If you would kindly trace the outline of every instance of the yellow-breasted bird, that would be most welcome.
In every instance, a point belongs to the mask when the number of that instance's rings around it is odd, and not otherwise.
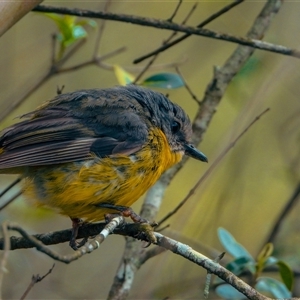
[[[2,131],[0,138],[0,173],[20,173],[25,178],[24,191],[27,198],[34,199],[38,205],[54,208],[62,214],[70,217],[73,221],[73,234],[70,244],[76,249],[76,239],[79,217],[89,222],[103,220],[105,213],[130,211],[129,207],[155,183],[166,169],[179,162],[185,154],[202,161],[207,161],[205,155],[190,144],[192,129],[190,121],[184,110],[160,93],[131,85],[124,87],[84,90],[59,95],[38,108],[34,111],[21,116],[22,121]]]

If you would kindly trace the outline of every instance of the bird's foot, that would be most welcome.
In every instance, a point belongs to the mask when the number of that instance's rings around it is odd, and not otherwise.
[[[76,239],[78,235],[78,231],[81,226],[85,224],[82,220],[83,219],[77,218],[71,218],[72,222],[72,231],[71,238],[69,244],[72,249],[76,251],[77,250],[81,247],[86,243],[88,239],[87,237],[83,238],[80,242],[77,242]]]
[[[157,241],[156,237],[155,237],[153,229],[158,225],[156,222],[150,222],[137,214],[129,207],[117,205],[115,205],[108,203],[100,203],[100,204],[96,206],[100,207],[119,211],[119,215],[121,215],[125,217],[130,217],[134,223],[130,225],[130,229],[131,228],[133,232],[139,232],[133,236],[137,238],[139,239],[146,240],[150,243],[146,246],[148,246],[152,243],[156,243]],[[116,214],[106,214],[105,217],[106,222],[109,222],[112,218],[116,216]]]

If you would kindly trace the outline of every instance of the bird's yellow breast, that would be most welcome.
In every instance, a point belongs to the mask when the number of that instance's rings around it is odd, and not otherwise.
[[[129,206],[133,203],[151,187],[159,178],[164,171],[181,160],[184,152],[172,152],[164,133],[158,129],[154,129],[149,134],[148,141],[141,150],[129,156],[121,155],[111,157],[101,158],[95,157],[93,160],[68,163],[51,167],[50,166],[37,168],[30,172],[25,184],[25,192],[29,198],[36,200],[37,204],[51,207],[59,210],[59,212],[72,218],[82,218],[88,221],[98,221],[103,219],[104,214],[113,211],[97,207],[99,203],[109,203],[117,205]]]

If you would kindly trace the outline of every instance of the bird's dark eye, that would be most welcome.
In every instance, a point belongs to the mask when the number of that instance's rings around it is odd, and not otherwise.
[[[171,130],[173,134],[177,133],[180,129],[181,127],[180,123],[176,121],[173,121],[171,125]]]

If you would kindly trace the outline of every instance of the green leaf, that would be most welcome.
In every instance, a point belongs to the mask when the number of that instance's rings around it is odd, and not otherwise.
[[[272,243],[267,243],[263,248],[258,255],[257,259],[256,270],[256,275],[257,277],[260,276],[260,275],[263,270],[265,266],[265,264],[268,258],[273,252],[273,250],[274,248]]]
[[[67,16],[69,15],[61,16],[56,14],[50,13],[46,13],[48,14],[43,14],[53,20],[58,28],[59,31],[60,41],[63,42],[70,40],[72,37],[72,28],[74,25],[75,20],[76,18],[72,16]]]
[[[219,229],[218,227],[218,235],[219,239],[223,246],[229,254],[230,253],[234,258],[246,257],[253,261],[254,263],[254,260],[250,253],[240,244],[236,241],[234,237],[226,230],[225,229],[220,227]]]
[[[291,293],[283,283],[275,279],[266,277],[260,277],[257,282],[255,286],[256,289],[261,292],[265,292],[270,294],[274,297],[278,299],[291,298]]]
[[[83,38],[87,36],[87,32],[86,31],[82,26],[77,25],[73,27],[72,28],[72,35],[75,40]]]
[[[73,44],[77,41],[86,37],[87,33],[83,26],[86,25],[94,26],[96,24],[94,21],[86,20],[77,20],[77,17],[68,15],[61,16],[56,14],[50,13],[44,15],[49,18],[55,22],[59,32],[57,36],[58,40],[60,43],[60,48],[58,58],[61,58],[64,53],[65,49]]]
[[[270,256],[266,259],[264,267],[272,266],[273,265],[277,264],[278,260],[278,259],[273,256]]]
[[[293,287],[294,281],[294,275],[291,269],[286,263],[282,261],[278,261],[277,264],[278,265],[280,274],[283,281],[287,288],[291,291]]]
[[[144,82],[139,83],[140,85],[154,87],[170,89],[173,89],[178,88],[184,86],[184,82],[181,77],[180,75],[172,73],[161,73],[150,76],[143,81]]]
[[[265,261],[268,257],[272,255],[273,251],[274,248],[272,243],[267,243],[263,248],[258,255],[257,260],[260,261]]]
[[[243,271],[248,270],[253,274],[255,273],[255,263],[251,258],[247,257],[241,257],[232,261],[226,265],[226,268],[237,276],[241,274]]]
[[[114,72],[117,78],[119,84],[124,86],[133,82],[134,82],[135,78],[134,76],[126,71],[121,67],[117,65],[114,65]]]
[[[238,300],[247,299],[245,296],[230,285],[228,284],[223,284],[225,285],[221,285],[216,288],[215,291],[221,298],[231,300]]]

